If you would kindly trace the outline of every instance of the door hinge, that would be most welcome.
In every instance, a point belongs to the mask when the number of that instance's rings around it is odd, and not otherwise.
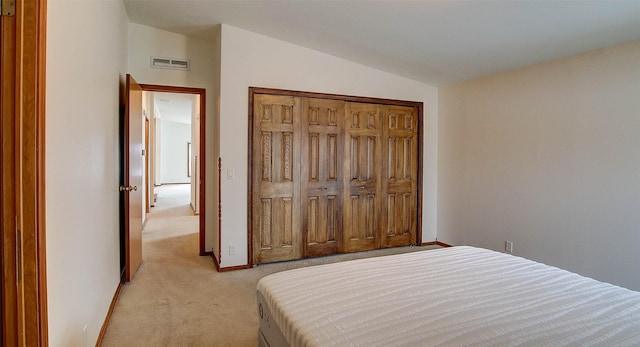
[[[16,10],[16,0],[0,0],[1,14],[3,16],[15,16]]]

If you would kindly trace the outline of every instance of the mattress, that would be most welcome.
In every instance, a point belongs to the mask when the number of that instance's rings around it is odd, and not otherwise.
[[[640,345],[640,293],[584,277],[573,273],[515,256],[473,247],[459,246],[383,257],[364,259],[292,270],[265,276],[257,285],[261,346],[507,346],[522,345],[627,346]]]

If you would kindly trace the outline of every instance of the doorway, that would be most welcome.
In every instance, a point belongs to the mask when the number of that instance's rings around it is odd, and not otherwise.
[[[194,215],[198,215],[199,255],[209,255],[205,250],[205,194],[205,121],[205,89],[141,84],[146,106],[144,113],[145,123],[149,121],[148,141],[145,140],[145,193],[148,197],[143,205],[146,211],[153,213],[163,207],[158,199],[165,198],[164,203],[181,205],[187,185],[188,187],[188,205]]]

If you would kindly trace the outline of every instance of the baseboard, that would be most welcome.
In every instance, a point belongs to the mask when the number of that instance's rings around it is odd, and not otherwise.
[[[189,204],[191,208],[194,215],[199,215],[199,214],[196,210],[194,205],[190,202],[190,204]]]
[[[252,268],[251,267],[250,265],[244,265],[228,267],[220,267],[220,264],[215,255],[212,251],[211,256],[214,262],[215,267],[218,272],[224,272],[240,270]]]
[[[97,339],[95,347],[101,347],[103,339],[108,327],[110,319],[120,294],[124,282],[121,280],[119,283],[111,303],[108,312]]]
[[[201,256],[210,256],[214,253],[211,251],[205,251],[205,252],[198,254]]]
[[[215,253],[211,252],[211,256],[212,258],[217,271],[220,272],[220,264],[218,260],[215,255]]]
[[[437,241],[428,242],[424,242],[420,245],[424,246],[433,245],[437,245],[443,247],[453,247],[450,245],[442,242],[435,240]]]
[[[217,270],[220,272],[224,272],[240,270],[252,268],[251,267],[250,265],[242,265],[240,266],[236,266],[220,268]]]

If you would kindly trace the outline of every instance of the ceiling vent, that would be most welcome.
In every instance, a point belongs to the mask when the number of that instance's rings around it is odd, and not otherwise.
[[[190,70],[190,61],[186,59],[165,58],[159,57],[151,57],[151,67],[154,68],[170,69],[177,70]]]

